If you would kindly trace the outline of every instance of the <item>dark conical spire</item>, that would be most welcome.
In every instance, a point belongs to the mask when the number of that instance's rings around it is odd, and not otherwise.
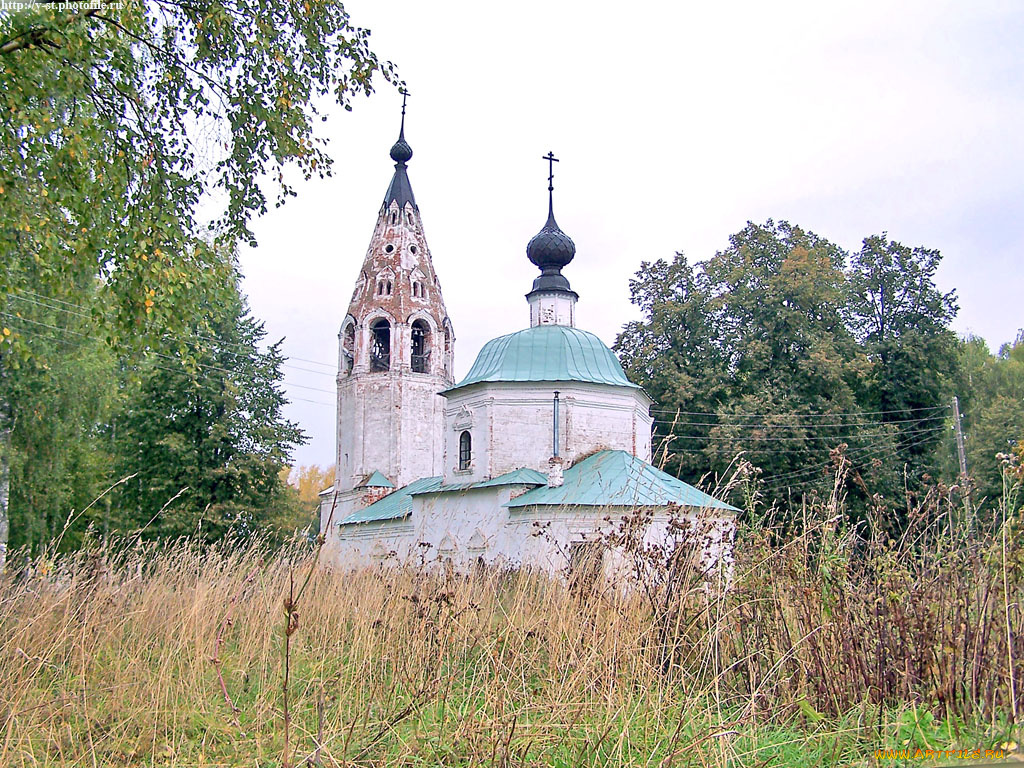
[[[415,209],[416,204],[407,172],[407,163],[414,154],[404,135],[404,125],[407,94],[403,94],[403,100],[400,133],[398,140],[391,148],[390,155],[395,162],[395,172],[385,196],[384,207],[388,207],[392,202],[396,202],[400,208],[410,202]]]
[[[527,247],[527,253],[529,260],[541,269],[543,273],[533,282],[533,291],[542,290],[554,290],[571,292],[569,282],[561,273],[561,269],[573,259],[575,254],[575,244],[559,227],[553,215],[553,164],[558,161],[550,151],[543,159],[549,161],[549,208],[547,220],[539,233],[532,238]]]

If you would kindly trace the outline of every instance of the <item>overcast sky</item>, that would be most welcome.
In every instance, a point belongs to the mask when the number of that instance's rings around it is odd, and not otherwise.
[[[525,258],[525,246],[546,217],[546,151],[557,154],[555,212],[560,225],[577,243],[577,256],[564,272],[580,295],[577,324],[611,344],[623,323],[638,316],[628,299],[628,281],[641,263],[683,251],[694,261],[711,257],[747,220],[786,219],[854,251],[865,236],[883,231],[906,245],[938,248],[944,256],[938,285],[959,294],[958,332],[979,334],[995,349],[1024,327],[1024,54],[1024,2],[762,2],[680,3],[438,2],[356,0],[346,4],[354,23],[371,29],[374,50],[396,63],[411,92],[405,134],[415,153],[408,170],[456,336],[456,377],[464,375],[484,341],[529,325],[525,294],[538,271]],[[382,81],[374,97],[358,100],[351,114],[336,108],[324,126],[336,164],[333,178],[298,183],[298,197],[256,221],[254,229],[261,245],[240,254],[253,313],[265,321],[270,339],[286,338],[289,413],[311,437],[295,456],[299,463],[333,463],[336,339],[393,167],[387,152],[397,136],[401,97]]]

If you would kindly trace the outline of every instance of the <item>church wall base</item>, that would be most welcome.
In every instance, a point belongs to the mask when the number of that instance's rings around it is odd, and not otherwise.
[[[527,569],[548,573],[559,578],[572,579],[583,568],[595,568],[595,562],[606,579],[622,584],[642,578],[642,572],[667,562],[675,551],[690,559],[694,571],[731,581],[735,524],[731,515],[711,514],[700,510],[659,507],[641,509],[528,507],[511,511],[501,506],[522,489],[514,486],[440,494],[426,494],[413,497],[413,514],[405,519],[340,526],[328,540],[329,555],[324,561],[346,570],[388,566],[425,567],[448,567],[464,573],[481,566],[512,570]]]

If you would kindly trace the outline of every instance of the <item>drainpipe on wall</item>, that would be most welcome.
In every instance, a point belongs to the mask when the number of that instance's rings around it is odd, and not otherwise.
[[[552,455],[555,459],[559,457],[559,391],[555,391],[553,401],[553,451]]]
[[[549,461],[548,480],[547,487],[560,487],[563,483],[563,461],[559,455],[559,392],[555,390],[553,401],[553,427],[552,431],[553,439],[553,454]]]

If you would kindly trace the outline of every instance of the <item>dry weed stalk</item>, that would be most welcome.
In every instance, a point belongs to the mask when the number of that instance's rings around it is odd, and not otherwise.
[[[1018,501],[1008,500],[1004,522],[978,531],[972,541],[949,533],[948,493],[930,495],[913,531],[898,540],[867,536],[841,525],[843,496],[835,493],[818,505],[808,505],[804,530],[785,539],[763,526],[740,527],[731,591],[698,589],[693,561],[667,559],[647,591],[598,590],[584,596],[541,574],[482,571],[471,576],[406,569],[345,573],[317,568],[315,551],[296,545],[272,556],[261,544],[205,549],[186,541],[64,555],[47,575],[4,576],[0,601],[0,764],[14,766],[280,763],[346,766],[437,764],[504,766],[550,764],[758,765],[800,739],[832,749],[820,762],[850,762],[896,734],[898,715],[907,708],[964,723],[973,718],[1016,720],[1024,649],[1019,631],[1024,572]],[[301,630],[287,635],[287,654],[277,640],[282,594],[288,596],[289,627],[301,606]],[[281,702],[287,660],[289,749],[285,752]]]

